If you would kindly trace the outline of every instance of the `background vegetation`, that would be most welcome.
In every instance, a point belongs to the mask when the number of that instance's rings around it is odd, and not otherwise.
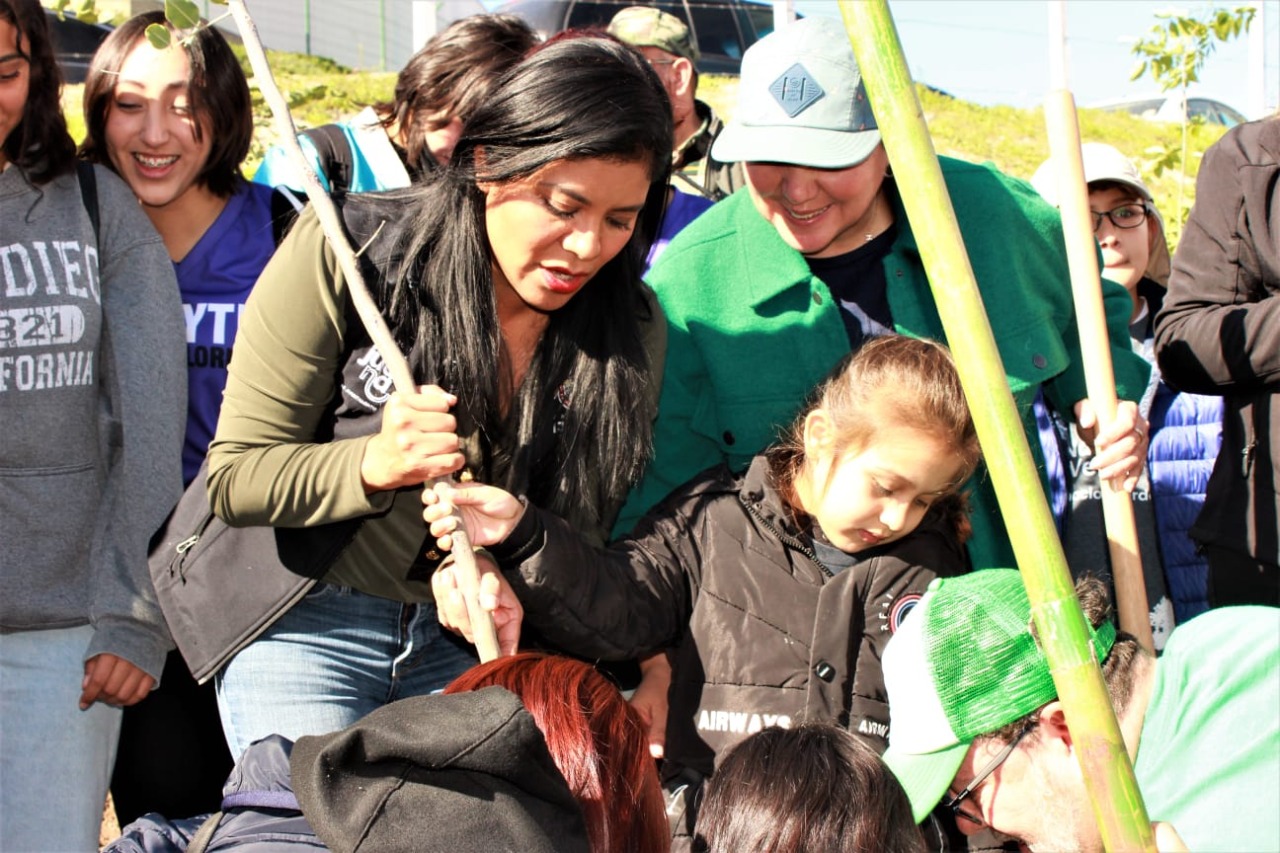
[[[999,106],[985,107],[921,88],[919,94],[937,153],[977,161],[990,161],[1004,171],[1028,180],[1048,155],[1048,145],[1042,111]],[[1082,140],[1111,143],[1137,162],[1163,216],[1170,245],[1174,247],[1194,195],[1194,177],[1204,150],[1221,135],[1222,127],[1194,125],[1190,128],[1187,175],[1182,215],[1176,211],[1180,180],[1181,125],[1146,121],[1126,114],[1082,109],[1080,116]],[[367,105],[390,99],[395,81],[395,73],[355,72],[325,58],[271,51],[267,52],[279,85],[289,100],[295,121],[302,129],[352,116]],[[705,74],[700,80],[698,95],[724,117],[732,115],[737,89],[737,77]],[[244,171],[252,176],[265,150],[276,142],[276,134],[265,105],[254,88],[254,100],[257,134]],[[68,86],[63,104],[74,136],[79,140],[84,135],[80,108],[81,86]],[[247,75],[252,73],[241,55]]]

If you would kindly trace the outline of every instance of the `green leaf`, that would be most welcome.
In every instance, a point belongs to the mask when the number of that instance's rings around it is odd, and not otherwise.
[[[176,28],[185,30],[197,27],[201,21],[198,8],[193,0],[165,0],[165,16],[167,21]]]
[[[96,8],[95,0],[81,0],[76,8],[76,15],[77,19],[87,24],[93,24],[98,22],[99,18]]]
[[[163,50],[169,47],[171,43],[171,34],[168,28],[160,24],[150,24],[145,31],[145,35],[149,43],[157,50]]]
[[[1148,67],[1148,63],[1144,60],[1139,60],[1134,66],[1130,76],[1130,81],[1135,81],[1142,77]]]

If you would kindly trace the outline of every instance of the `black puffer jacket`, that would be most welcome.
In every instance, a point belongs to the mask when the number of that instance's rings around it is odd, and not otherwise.
[[[866,552],[855,565],[834,575],[818,559],[771,484],[766,459],[757,456],[746,473],[734,476],[725,466],[710,470],[660,503],[628,537],[603,550],[592,548],[559,519],[532,507],[507,542],[493,551],[526,607],[526,621],[547,640],[574,654],[610,660],[642,656],[662,648],[675,648],[675,680],[671,690],[664,776],[668,781],[686,771],[707,777],[718,754],[764,726],[817,718],[842,724],[882,752],[886,746],[889,720],[880,664],[882,649],[902,618],[934,577],[961,573],[966,565],[961,548],[932,513],[911,536]]]
[[[1174,257],[1168,293],[1156,321],[1156,354],[1165,381],[1183,391],[1225,396],[1222,448],[1207,488],[1204,506],[1190,534],[1195,540],[1280,565],[1280,448],[1272,445],[1280,425],[1280,264],[1280,117],[1234,127],[1206,152],[1197,177],[1197,197]]]

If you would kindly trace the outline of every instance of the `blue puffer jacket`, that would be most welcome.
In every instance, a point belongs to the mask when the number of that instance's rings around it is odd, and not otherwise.
[[[1223,398],[1177,392],[1161,381],[1158,387],[1149,417],[1151,441],[1148,452],[1148,464],[1152,497],[1166,580],[1178,623],[1182,623],[1208,609],[1206,581],[1207,563],[1188,534],[1204,503],[1207,484],[1220,448],[1223,407]]]
[[[1179,392],[1159,380],[1148,416],[1150,441],[1147,457],[1148,473],[1162,567],[1178,625],[1207,610],[1207,562],[1189,533],[1205,501],[1206,488],[1222,442],[1223,399],[1219,397]],[[1039,394],[1033,404],[1049,480],[1049,501],[1061,536],[1070,488],[1065,462],[1070,447],[1064,421]],[[1165,289],[1146,277],[1139,284],[1139,292],[1148,302],[1148,316],[1133,345],[1149,353],[1152,319],[1160,309]]]
[[[292,741],[274,735],[255,743],[246,750],[224,787],[223,816],[214,839],[208,848],[210,852],[233,848],[244,853],[298,853],[327,850],[299,809],[291,787],[290,760]],[[207,816],[171,820],[152,812],[124,827],[122,836],[104,849],[102,853],[183,853]],[[276,808],[266,808],[237,801],[239,796],[252,796],[257,804],[274,797]]]

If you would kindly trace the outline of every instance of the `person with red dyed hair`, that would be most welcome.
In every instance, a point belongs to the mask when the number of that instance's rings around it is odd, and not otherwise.
[[[443,691],[447,694],[478,690],[490,686],[502,686],[519,697],[544,735],[550,753],[582,808],[593,853],[652,853],[669,849],[670,841],[667,817],[654,763],[649,754],[647,728],[636,710],[624,699],[616,687],[588,664],[567,657],[527,652],[477,665],[458,677]]]
[[[224,787],[223,812],[173,821],[152,813],[129,825],[103,853],[184,853],[199,835],[208,835],[208,850],[246,849],[259,853],[339,850],[405,853],[516,850],[526,853],[669,853],[670,843],[662,793],[641,717],[606,678],[581,661],[538,653],[524,653],[477,666],[457,678],[440,694],[413,697],[385,705],[338,732],[290,740],[274,734],[247,748]]]

